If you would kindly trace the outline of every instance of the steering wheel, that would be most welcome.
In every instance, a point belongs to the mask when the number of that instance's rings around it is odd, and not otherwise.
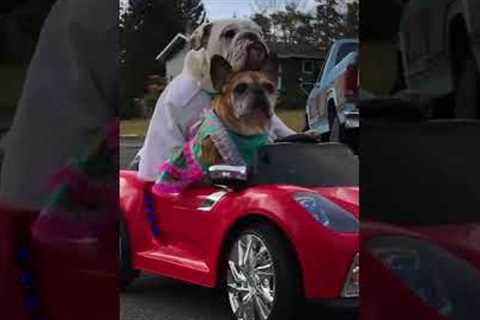
[[[299,134],[295,134],[277,139],[273,142],[278,143],[313,143],[315,144],[321,142],[320,136],[317,137],[313,135],[302,133],[297,133]]]

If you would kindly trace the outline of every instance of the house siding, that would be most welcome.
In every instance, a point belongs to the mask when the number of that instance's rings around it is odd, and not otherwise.
[[[301,88],[299,78],[303,78],[303,81],[314,82],[320,71],[322,63],[321,59],[284,58],[283,58],[280,61],[282,67],[282,71],[281,75],[282,79],[282,85],[280,89],[280,96],[279,107],[284,108],[293,109],[304,108],[306,103],[307,97]],[[312,61],[314,64],[314,73],[303,73],[303,61]]]
[[[279,92],[279,108],[296,109],[300,109],[305,107],[307,96],[300,86],[299,78],[303,78],[303,81],[315,82],[319,72],[320,72],[323,61],[322,59],[309,59],[291,57],[287,58],[280,58],[281,69],[281,78]],[[179,74],[183,69],[184,61],[185,57],[188,52],[188,48],[184,46],[184,48],[169,56],[165,63],[166,71],[166,80],[169,82]],[[303,61],[312,61],[314,65],[313,73],[303,73]]]
[[[180,74],[183,69],[184,61],[185,57],[188,52],[188,48],[186,47],[172,55],[166,62],[166,80],[169,82],[179,74]]]

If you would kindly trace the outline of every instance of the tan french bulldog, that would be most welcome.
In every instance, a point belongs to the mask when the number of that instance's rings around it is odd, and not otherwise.
[[[221,56],[216,55],[212,57],[211,66],[211,77],[213,86],[220,94],[212,103],[212,107],[215,113],[226,128],[246,138],[265,133],[269,131],[274,113],[277,98],[278,64],[274,56],[269,58],[258,71],[245,71],[235,72],[229,62]],[[215,146],[212,140],[208,139],[203,142],[202,162],[213,164],[217,163],[221,160],[220,155]]]

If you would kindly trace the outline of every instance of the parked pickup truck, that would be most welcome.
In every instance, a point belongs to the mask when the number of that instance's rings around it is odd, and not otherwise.
[[[425,0],[419,1],[403,0],[403,13],[400,25],[400,49],[402,54],[404,77],[407,89],[436,98],[445,98],[445,103],[435,104],[434,117],[480,118],[480,0]]]
[[[306,129],[315,131],[321,134],[324,141],[337,141],[346,142],[348,132],[353,132],[348,129],[358,129],[359,125],[359,114],[355,102],[358,96],[359,89],[358,72],[358,40],[354,39],[342,39],[334,42],[330,49],[325,63],[316,83],[311,84],[313,88],[310,93],[307,101],[306,110]]]

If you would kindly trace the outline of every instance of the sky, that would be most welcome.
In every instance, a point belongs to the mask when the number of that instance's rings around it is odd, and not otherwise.
[[[300,10],[309,12],[315,8],[315,0],[203,0],[205,5],[208,17],[210,20],[226,18],[231,18],[235,16],[238,18],[250,17],[254,12],[261,12],[262,7],[266,4],[275,4],[279,6],[286,3],[293,2],[300,2]],[[120,0],[121,6],[123,7],[128,4],[128,0]],[[351,0],[345,0],[348,2]]]
[[[261,11],[262,7],[266,3],[275,3],[280,6],[283,3],[288,2],[288,0],[225,0],[204,0],[204,4],[206,8],[208,16],[211,19],[231,18],[236,15],[238,18],[249,17],[254,13]],[[314,8],[315,2],[314,0],[297,0],[301,2],[301,8],[308,11]]]

